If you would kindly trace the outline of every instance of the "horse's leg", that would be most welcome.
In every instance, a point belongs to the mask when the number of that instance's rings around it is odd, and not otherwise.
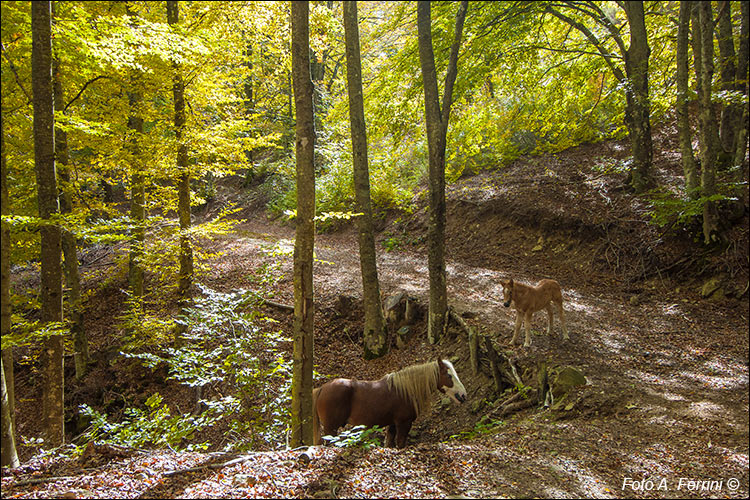
[[[386,435],[385,446],[388,447],[393,447],[394,445],[396,433],[396,427],[393,423],[387,427],[386,431]]]
[[[548,335],[552,336],[553,322],[553,309],[552,304],[551,302],[547,304],[546,308],[548,315]]]
[[[397,448],[404,448],[406,444],[406,441],[413,421],[407,421],[396,422],[396,444]]]
[[[525,338],[524,347],[531,347],[531,340],[530,327],[532,312],[530,308],[524,316],[525,330]]]
[[[521,327],[521,323],[523,319],[523,314],[519,311],[517,309],[516,313],[517,312],[515,324],[514,329],[514,334],[511,340],[510,345],[514,345],[518,336]]]
[[[560,300],[560,301],[556,303],[560,317],[563,333],[563,338],[568,341],[569,337],[568,331],[566,325],[565,317],[562,305],[562,300]]]

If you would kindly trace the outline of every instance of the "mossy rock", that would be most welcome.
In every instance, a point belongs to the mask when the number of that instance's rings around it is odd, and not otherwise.
[[[556,400],[563,396],[576,386],[586,385],[586,378],[580,371],[575,368],[568,366],[557,369],[554,369],[550,375],[549,382],[552,394]]]
[[[704,298],[708,298],[712,300],[721,300],[725,298],[726,294],[723,287],[726,276],[723,273],[712,277],[705,281],[701,289],[701,296]]]

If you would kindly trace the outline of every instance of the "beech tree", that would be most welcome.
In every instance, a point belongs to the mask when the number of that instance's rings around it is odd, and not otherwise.
[[[0,283],[0,338],[7,338],[11,330],[12,309],[10,297],[10,225],[3,219],[1,225],[2,232],[0,244],[0,264],[1,268]],[[8,425],[10,437],[15,437],[15,406],[13,356],[11,347],[2,347],[3,405],[8,404],[8,418],[3,417],[3,425]],[[0,118],[0,176],[1,186],[0,213],[3,218],[10,215],[9,206],[7,178],[7,161],[5,149],[5,141],[4,118]],[[5,448],[5,429],[3,435],[3,451]],[[2,465],[6,465],[4,457]]]
[[[309,7],[307,1],[292,1],[291,6],[292,53],[292,68],[296,123],[296,175],[297,197],[296,232],[294,251],[294,318],[291,435],[290,446],[312,445],[313,437],[312,414],[312,383],[314,324],[313,276],[312,272],[314,243],[315,187],[314,155],[315,141],[313,102],[313,88],[310,71],[309,26]]]
[[[0,358],[1,395],[2,413],[2,433],[0,466],[5,467],[16,467],[20,466],[16,448],[14,427],[9,398],[9,394],[7,390],[4,364],[2,358]]]
[[[190,175],[187,146],[185,142],[185,133],[186,119],[185,112],[184,83],[180,66],[177,62],[173,62],[174,129],[177,143],[177,163],[178,177],[177,181],[178,201],[178,213],[180,232],[179,240],[180,244],[179,263],[179,282],[178,291],[181,310],[185,310],[190,304],[190,294],[193,277],[193,254],[191,241],[188,233],[191,225],[190,184]],[[175,0],[167,0],[167,13],[169,25],[176,26],[179,21],[179,3]],[[178,323],[178,336],[185,331],[182,323]]]
[[[367,137],[363,99],[357,7],[357,1],[346,1],[343,5],[346,51],[347,75],[354,175],[354,184],[356,200],[356,211],[360,214],[357,218],[360,258],[363,288],[363,299],[365,312],[363,341],[365,358],[370,359],[384,355],[387,351],[387,332],[380,300],[380,290],[378,278],[370,190],[369,171],[367,155]]]
[[[54,332],[63,321],[62,297],[61,232],[56,219],[60,212],[55,164],[53,80],[52,76],[51,5],[49,1],[32,2],[31,10],[33,46],[32,51],[32,77],[34,120],[34,151],[41,236],[41,319],[53,332],[44,343],[42,359],[44,377],[43,414],[46,444],[53,447],[61,445],[64,441],[63,366],[63,336]]]
[[[77,245],[77,237],[73,231],[67,229],[62,231],[61,238],[64,262],[63,268],[67,293],[67,306],[70,329],[74,344],[75,375],[78,380],[85,375],[89,361],[88,339],[84,327],[84,320],[81,291]],[[70,167],[67,132],[56,121],[55,128],[55,145],[56,167],[60,184],[60,211],[63,216],[70,216],[73,212],[73,206],[71,190]],[[53,59],[53,79],[55,111],[60,114],[64,114],[66,109],[59,57],[56,53]],[[56,4],[52,3],[52,15],[56,18]]]
[[[132,304],[136,311],[140,311],[144,290],[144,271],[142,262],[144,254],[146,226],[145,197],[145,172],[142,163],[140,143],[143,135],[143,117],[141,116],[142,94],[140,87],[141,71],[134,67],[130,72],[129,85],[127,91],[130,113],[128,120],[128,126],[130,130],[129,143],[130,187],[130,216],[132,225],[129,258],[129,282]],[[130,3],[125,4],[126,11],[131,20],[131,27],[137,23],[137,15],[131,8]]]
[[[633,164],[630,170],[629,183],[636,192],[642,192],[652,186],[651,163],[653,154],[650,124],[650,101],[648,91],[648,61],[650,53],[645,25],[645,17],[642,1],[632,1],[619,3],[625,12],[630,30],[630,44],[626,46],[621,30],[596,2],[587,1],[549,2],[546,11],[578,30],[602,57],[616,78],[624,86],[626,99],[625,122],[630,138],[633,156]],[[608,38],[615,42],[620,57],[616,57],[605,42]],[[586,21],[595,23],[596,29],[591,29],[586,25]],[[624,62],[624,73],[617,60],[621,58]],[[580,21],[573,14],[581,16]],[[563,11],[574,13],[569,15]]]
[[[444,328],[447,311],[447,297],[445,263],[445,229],[446,217],[445,194],[445,155],[448,124],[452,102],[452,94],[458,68],[458,54],[468,2],[464,0],[460,4],[456,17],[453,41],[443,91],[441,108],[432,43],[430,5],[429,1],[420,1],[417,5],[419,52],[424,89],[425,111],[429,157],[429,198],[428,250],[429,290],[428,339],[431,344],[439,341]]]
[[[689,77],[688,48],[689,30],[692,7],[689,2],[680,1],[676,52],[677,66],[676,77],[677,95],[676,101],[677,123],[685,182],[685,191],[690,199],[696,199],[699,195],[698,169],[693,155],[692,142],[692,136],[689,117]]]
[[[710,198],[716,194],[716,164],[718,148],[718,140],[716,115],[712,98],[712,82],[714,71],[713,51],[714,23],[710,1],[701,1],[698,6],[700,32],[694,36],[700,36],[701,52],[701,72],[697,76],[701,82],[701,89],[699,95],[700,112],[701,178],[701,196],[703,200],[703,235],[705,244],[709,244],[719,239],[718,228],[719,218],[716,203]]]

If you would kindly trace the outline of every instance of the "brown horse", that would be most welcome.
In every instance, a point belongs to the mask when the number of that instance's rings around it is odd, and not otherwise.
[[[376,381],[362,381],[354,379],[338,378],[328,382],[313,391],[313,410],[314,444],[321,444],[321,425],[325,435],[336,435],[339,428],[346,424],[372,426],[387,426],[386,439],[386,446],[393,446],[394,440],[397,447],[401,448],[405,446],[408,433],[414,420],[430,406],[432,393],[436,390],[446,394],[456,402],[463,403],[466,399],[466,390],[457,375],[453,366],[448,360],[439,360],[417,365],[410,366],[399,371],[390,373]]]
[[[563,307],[563,299],[560,285],[557,281],[550,279],[543,279],[535,287],[516,282],[512,278],[508,281],[499,280],[503,288],[504,306],[508,307],[513,303],[517,312],[514,333],[510,343],[515,345],[522,323],[525,325],[525,338],[524,347],[531,347],[530,326],[532,315],[539,310],[546,309],[548,314],[548,334],[552,336],[553,316],[553,310],[552,303],[554,302],[558,310],[564,339],[569,339]]]

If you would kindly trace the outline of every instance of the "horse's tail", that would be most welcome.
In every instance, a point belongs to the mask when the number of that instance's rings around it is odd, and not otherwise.
[[[312,398],[312,405],[313,427],[314,438],[313,441],[313,445],[320,445],[322,441],[321,439],[320,430],[319,419],[317,407],[317,402],[318,398],[321,388],[313,389]]]

